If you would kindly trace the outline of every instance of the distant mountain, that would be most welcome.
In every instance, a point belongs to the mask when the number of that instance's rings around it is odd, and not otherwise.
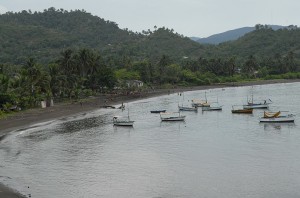
[[[135,33],[126,29],[120,29],[116,22],[108,21],[81,10],[69,11],[61,9],[50,8],[41,12],[24,11],[17,13],[10,12],[0,15],[0,64],[11,64],[21,65],[30,57],[42,64],[46,64],[51,63],[61,56],[61,53],[67,49],[77,50],[86,48],[94,50],[100,53],[102,58],[114,66],[120,66],[120,62],[148,60],[152,62],[157,62],[163,56],[167,56],[176,62],[181,63],[183,60],[188,61],[201,58],[220,58],[237,57],[237,59],[247,59],[250,55],[254,55],[258,57],[275,57],[276,54],[285,55],[290,52],[294,53],[296,58],[300,60],[300,29],[295,26],[291,26],[283,28],[283,26],[274,26],[262,25],[258,26],[257,30],[253,27],[246,27],[233,30],[211,36],[205,39],[212,39],[209,43],[223,43],[217,46],[199,44],[206,42],[200,41],[196,42],[173,31],[173,29],[164,28],[159,28],[154,31],[144,31],[141,33]],[[189,67],[196,67],[191,62]],[[224,41],[234,40],[231,42]]]
[[[223,43],[223,42],[236,40],[246,34],[255,30],[255,27],[244,27],[236,29],[227,31],[222,33],[216,34],[213,35],[205,38],[201,38],[195,41],[202,44],[216,44]],[[270,27],[274,30],[276,30],[284,28],[284,26],[275,25],[271,25],[268,27]],[[190,39],[194,40],[195,36]]]
[[[202,38],[198,37],[189,37],[191,40],[196,41]]]

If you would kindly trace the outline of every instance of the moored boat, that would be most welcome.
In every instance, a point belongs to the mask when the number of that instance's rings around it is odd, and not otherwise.
[[[233,105],[232,108],[231,112],[233,113],[240,114],[252,114],[253,113],[253,109],[247,109],[239,108],[243,105]]]
[[[180,111],[198,111],[198,108],[196,106],[192,107],[182,106],[178,105],[179,112]]]
[[[119,116],[114,116],[113,119],[113,125],[118,126],[133,126],[134,122],[134,121],[129,120],[129,118],[126,119],[126,118]]]
[[[163,113],[167,111],[165,110],[153,110],[149,112],[153,113]]]
[[[269,108],[269,104],[271,103],[248,103],[247,105],[243,105],[243,108],[246,109],[267,109]]]
[[[113,125],[116,126],[133,126],[134,121],[130,120],[129,113],[129,107],[128,109],[128,113],[127,117],[119,116],[114,116],[113,119]],[[122,105],[123,107],[123,104]]]
[[[232,113],[243,114],[252,114],[253,113],[253,109],[232,109],[231,111]]]
[[[218,104],[220,103],[215,102],[217,103],[212,103],[210,106],[202,107],[202,111],[221,111],[222,110],[222,106],[220,105]]]
[[[259,119],[260,122],[278,123],[281,122],[279,123],[288,122],[294,122],[295,118],[295,115],[291,114],[283,115],[282,116],[280,111],[277,112],[264,112],[264,116]]]
[[[251,101],[247,100],[247,104],[243,105],[243,108],[246,109],[267,109],[269,108],[269,104],[272,104],[272,101],[270,99],[266,100],[263,100],[258,102],[254,102],[253,99],[253,94],[252,97]]]
[[[210,105],[211,104],[206,101],[197,99],[193,99],[192,102],[192,106],[195,107],[209,107]]]
[[[168,112],[164,113],[160,113],[161,121],[184,121],[186,116],[182,115],[180,115],[180,112]]]
[[[205,93],[205,100],[195,99],[191,100],[192,102],[192,106],[195,107],[209,107],[210,105],[211,104],[207,101],[206,92]]]

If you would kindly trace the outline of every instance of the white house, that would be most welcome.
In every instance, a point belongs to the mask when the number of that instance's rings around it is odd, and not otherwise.
[[[135,87],[139,88],[143,86],[143,82],[138,80],[127,80],[126,83],[129,89],[131,87]]]

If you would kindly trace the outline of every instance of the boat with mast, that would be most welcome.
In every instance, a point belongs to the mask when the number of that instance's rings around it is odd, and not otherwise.
[[[198,110],[197,106],[193,106],[191,107],[187,105],[185,105],[183,104],[184,98],[184,91],[181,95],[181,92],[179,95],[181,96],[182,95],[183,96],[183,100],[181,105],[180,106],[178,101],[178,110],[181,111],[193,111],[197,112]]]
[[[192,100],[192,106],[195,107],[209,107],[210,105],[210,103],[208,103],[206,95],[206,91],[205,93],[205,100],[195,99]]]
[[[269,108],[269,104],[272,104],[272,101],[270,99],[264,100],[258,102],[254,102],[253,97],[253,93],[251,99],[252,100],[248,100],[247,98],[247,104],[243,105],[243,109],[267,109]]]
[[[185,106],[181,105],[182,106],[178,105],[179,112],[180,111],[193,111],[197,112],[198,110],[198,108],[196,106],[192,107]]]
[[[222,109],[222,105],[218,105],[220,104],[218,102],[214,102],[213,104],[212,102],[210,106],[206,106],[202,107],[202,111],[221,111]]]
[[[116,126],[133,126],[134,122],[135,121],[130,120],[129,111],[129,107],[126,109],[128,109],[128,113],[127,117],[119,116],[114,116],[113,119],[113,125]]]

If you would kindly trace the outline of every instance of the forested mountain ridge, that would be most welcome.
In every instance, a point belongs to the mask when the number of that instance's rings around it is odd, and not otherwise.
[[[129,40],[131,41],[136,39],[137,35],[127,31],[119,29],[117,25],[113,22],[108,21],[79,10],[74,11],[56,10],[53,7],[43,12],[37,12],[23,11],[19,13],[7,13],[3,15],[0,15],[0,43],[1,47],[4,51],[0,58],[3,62],[11,62],[12,60],[16,63],[20,63],[26,57],[30,56],[35,57],[43,62],[48,62],[52,58],[57,55],[65,48],[81,48],[85,47],[92,48],[102,48],[110,44],[118,43]]]
[[[267,57],[284,56],[291,52],[295,53],[295,58],[300,59],[300,29],[295,26],[291,26],[287,28],[276,30],[266,27],[262,26],[261,27],[252,32],[246,34],[242,37],[234,41],[227,42],[219,44],[216,48],[211,48],[210,54],[212,54],[216,57],[222,57],[235,56],[239,59],[245,59],[251,55],[261,59]]]
[[[276,31],[267,26],[258,25],[255,30],[234,41],[230,41],[213,46],[202,45],[174,32],[174,30],[163,27],[158,29],[156,26],[154,31],[147,30],[140,33],[130,31],[127,29],[120,29],[116,23],[92,15],[83,10],[68,11],[61,9],[50,8],[41,12],[24,11],[17,13],[10,12],[0,15],[0,49],[1,47],[0,61],[2,64],[7,63],[19,64],[23,63],[28,57],[32,57],[41,63],[48,63],[55,60],[63,50],[70,49],[78,50],[84,48],[93,49],[101,53],[102,57],[129,57],[133,60],[141,60],[145,59],[154,60],[158,60],[161,56],[166,55],[179,62],[184,58],[223,58],[235,56],[239,59],[244,59],[251,55],[260,57],[273,56],[276,54],[283,55],[293,51],[298,58],[300,32],[298,28],[293,26],[282,29]]]
[[[23,62],[26,57],[33,57],[43,63],[48,63],[62,51],[67,48],[79,49],[82,48],[89,48],[101,51],[103,55],[111,53],[122,56],[127,55],[140,59],[142,59],[152,54],[159,56],[161,52],[168,55],[177,54],[186,55],[190,49],[201,48],[200,45],[166,28],[160,28],[153,32],[149,30],[142,33],[135,33],[127,29],[121,30],[115,22],[107,21],[82,10],[68,11],[61,9],[50,8],[41,12],[24,11],[17,13],[9,12],[0,16],[0,47],[4,50],[0,55],[0,61],[3,63],[10,63],[19,64]]]

